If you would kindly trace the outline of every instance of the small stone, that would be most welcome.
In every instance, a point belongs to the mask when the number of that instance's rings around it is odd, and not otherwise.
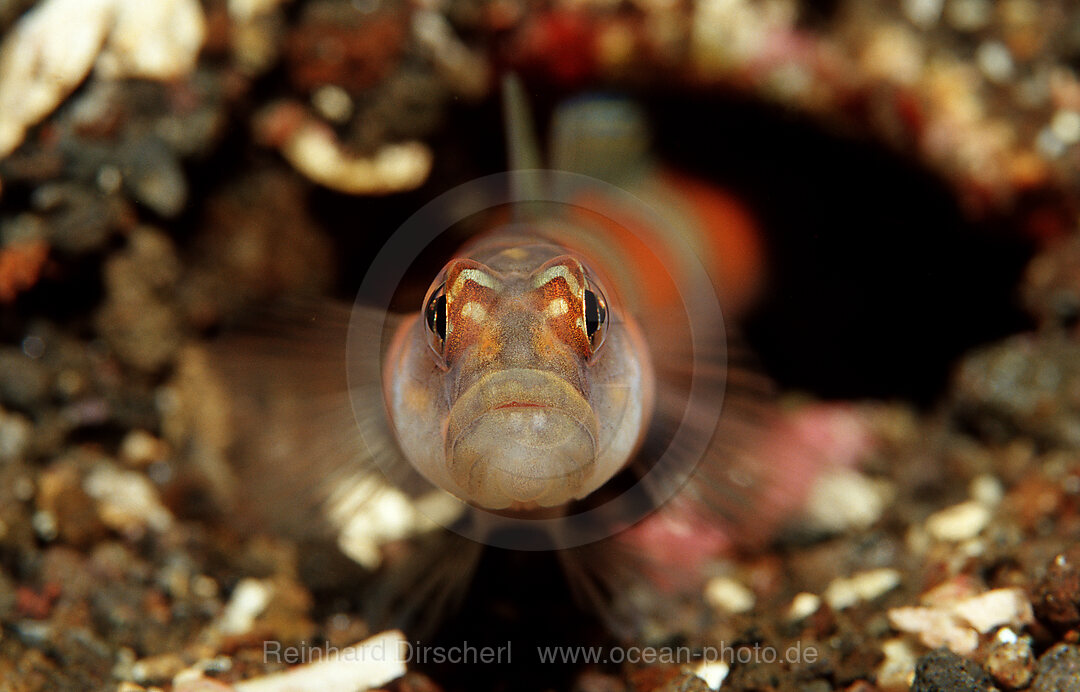
[[[983,504],[973,501],[968,501],[942,510],[930,516],[926,521],[926,528],[930,535],[940,541],[951,542],[960,542],[976,537],[986,526],[990,522],[991,512]]]
[[[912,692],[985,692],[996,689],[989,675],[977,664],[945,649],[939,649],[922,656],[917,662],[914,680],[912,686]]]
[[[143,474],[133,471],[122,471],[110,465],[102,464],[93,470],[84,481],[83,487],[89,495],[98,501],[98,514],[105,525],[132,539],[140,538],[149,529],[161,533],[172,526],[173,516],[161,502],[156,489]]]
[[[28,357],[17,347],[2,347],[0,351],[0,402],[23,411],[32,410],[47,397],[50,386],[50,374],[42,362]]]
[[[162,440],[143,430],[133,430],[127,434],[121,443],[119,452],[121,459],[132,466],[143,467],[160,460],[167,456],[168,451],[167,446]]]
[[[312,95],[312,104],[318,113],[327,120],[340,124],[347,122],[353,114],[354,106],[350,96],[344,89],[335,85],[325,85],[315,90]]]
[[[870,527],[879,519],[887,504],[890,493],[881,484],[852,469],[838,468],[822,472],[814,482],[807,501],[807,515],[814,524],[827,531],[838,532],[854,529],[864,529]]]
[[[1066,145],[1073,145],[1080,141],[1080,113],[1073,110],[1059,110],[1053,117],[1050,125],[1050,129],[1059,140]]]
[[[825,601],[835,610],[841,610],[852,606],[862,601],[870,601],[897,587],[901,582],[901,575],[896,569],[882,568],[858,573],[850,577],[834,579],[827,588],[824,595]]]
[[[75,466],[61,462],[47,468],[39,475],[36,502],[38,511],[35,515],[35,523],[42,537],[51,536],[77,547],[86,546],[99,539],[105,534],[105,527],[98,518],[95,504],[80,485],[79,474]]]
[[[792,601],[787,613],[788,620],[797,621],[802,620],[816,612],[820,607],[822,602],[820,597],[811,593],[803,592],[796,595]]]
[[[707,582],[704,593],[706,601],[716,609],[733,614],[748,612],[755,606],[755,596],[753,592],[741,583],[731,577],[714,577]]]
[[[170,680],[185,667],[185,661],[175,653],[167,653],[141,659],[132,664],[131,672],[135,681],[141,683],[155,683],[166,682]]]
[[[899,688],[908,689],[911,684],[914,676],[917,658],[911,644],[904,637],[884,641],[881,646],[884,659],[876,670],[878,684],[884,689]]]
[[[1034,673],[1035,661],[1029,637],[1018,638],[1009,628],[1003,628],[992,647],[986,661],[986,669],[998,684],[1009,689],[1018,689],[1026,687],[1030,683]],[[1002,637],[1001,632],[1008,632],[1011,636]]]
[[[267,581],[247,578],[238,583],[217,624],[218,630],[227,635],[242,635],[250,631],[254,624],[255,620],[267,607],[273,594],[272,586]]]
[[[978,646],[978,632],[960,622],[947,610],[922,607],[903,607],[890,609],[887,614],[891,626],[898,631],[918,634],[921,642],[929,647],[945,647],[954,652],[967,654],[973,652]]]
[[[308,690],[341,689],[361,690],[374,689],[405,674],[406,639],[401,632],[395,630],[379,634],[352,646],[341,649],[338,655],[291,668],[282,672],[236,682],[232,688],[238,692],[287,692],[291,690]],[[181,687],[181,683],[188,685],[186,681],[174,679],[175,690],[185,689],[190,690],[201,689],[194,687]]]
[[[975,58],[980,69],[991,81],[999,83],[1008,83],[1014,75],[1015,68],[1012,56],[1007,47],[999,41],[987,41],[980,45],[976,51]]]
[[[1064,644],[1057,644],[1039,658],[1036,677],[1031,687],[1031,692],[1080,692],[1080,649],[1075,646]]]
[[[960,601],[953,606],[953,612],[968,623],[978,632],[986,633],[998,626],[1006,624],[1029,624],[1034,620],[1031,604],[1023,590],[1018,588],[997,589]]]
[[[990,0],[950,0],[945,12],[949,24],[957,30],[971,32],[978,31],[988,24],[992,16],[993,8]]]
[[[1005,493],[1003,485],[999,479],[991,475],[984,474],[978,476],[972,480],[969,489],[970,494],[974,500],[988,507],[994,507],[998,505],[1004,497]]]
[[[6,411],[0,408],[0,463],[20,459],[24,456],[31,436],[32,430],[30,422],[21,415]]]
[[[1035,612],[1041,622],[1060,630],[1066,630],[1080,626],[1080,546],[1073,546],[1051,560],[1045,575],[1038,582],[1034,591],[1034,602]]]
[[[712,661],[702,663],[692,670],[693,674],[704,681],[711,690],[719,690],[730,671],[730,667],[726,662],[720,661]]]
[[[944,0],[902,0],[902,7],[905,14],[912,23],[922,28],[931,28],[938,22],[941,16],[944,3]]]

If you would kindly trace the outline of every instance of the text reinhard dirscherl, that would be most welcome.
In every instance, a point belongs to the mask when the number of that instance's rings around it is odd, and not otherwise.
[[[542,664],[690,664],[706,662],[722,662],[730,665],[752,663],[814,663],[820,657],[817,648],[797,642],[783,649],[761,644],[731,646],[724,643],[700,648],[681,646],[663,647],[639,646],[535,646],[536,660]],[[465,641],[456,645],[427,645],[420,642],[398,642],[392,645],[338,647],[325,642],[321,644],[300,643],[286,646],[277,641],[265,641],[263,645],[263,662],[292,665],[330,660],[350,662],[379,662],[398,661],[415,664],[512,664],[512,641],[507,641],[501,645],[477,645]]]

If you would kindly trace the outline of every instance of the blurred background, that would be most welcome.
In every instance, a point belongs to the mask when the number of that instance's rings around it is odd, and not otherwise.
[[[1021,583],[1033,594],[1054,551],[1075,538],[1077,460],[1076,331],[1080,310],[1080,251],[1075,234],[1080,163],[1080,8],[1063,0],[490,0],[0,0],[0,624],[0,670],[24,689],[170,684],[182,669],[231,682],[267,671],[255,656],[263,638],[351,643],[369,632],[347,587],[357,570],[279,538],[238,534],[212,504],[206,476],[228,448],[224,419],[192,354],[258,307],[294,295],[352,300],[373,254],[408,216],[446,189],[507,167],[498,86],[503,73],[521,75],[543,134],[560,102],[586,93],[629,95],[648,113],[654,160],[692,185],[723,191],[748,222],[747,281],[761,287],[736,310],[736,323],[787,401],[855,406],[877,450],[861,460],[874,480],[893,484],[876,516],[781,543],[802,568],[761,554],[732,566],[775,609],[753,623],[727,619],[731,636],[766,630],[795,593],[823,585],[826,559],[798,556],[843,539],[851,567],[904,563],[914,576],[897,603],[949,577],[978,574],[984,587]],[[907,526],[964,497],[970,480],[988,474],[1036,515],[1009,514],[1019,525],[983,564],[952,565],[931,550],[904,559]],[[787,670],[796,679],[844,688],[858,681],[911,680],[917,647],[892,679],[880,670],[880,650],[853,664],[854,642],[823,671]],[[587,689],[660,689],[675,677],[638,671],[571,668],[549,684]],[[466,228],[427,250],[394,307],[412,311]],[[226,620],[236,593],[262,594],[262,607],[240,624]],[[1036,654],[1075,624],[1044,619],[1040,610]],[[831,630],[873,649],[889,630],[868,637],[854,625],[834,622]],[[664,629],[691,642],[710,629],[695,620]],[[1034,535],[1043,537],[1031,555],[1009,552]],[[1046,477],[1037,489],[1019,483],[1036,469]],[[402,688],[437,690],[435,676]]]

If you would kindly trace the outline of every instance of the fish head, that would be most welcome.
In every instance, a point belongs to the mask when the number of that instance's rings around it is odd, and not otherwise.
[[[540,244],[500,248],[451,261],[430,287],[420,319],[430,359],[436,364],[425,372],[440,383],[427,389],[436,400],[430,409],[443,415],[440,441],[406,456],[430,479],[441,479],[444,489],[471,503],[487,509],[525,509],[561,506],[598,488],[624,465],[640,437],[649,408],[650,374],[641,350],[645,346],[634,325],[619,317],[596,276],[583,261],[558,246]],[[401,415],[409,412],[395,410],[395,425],[410,425]]]

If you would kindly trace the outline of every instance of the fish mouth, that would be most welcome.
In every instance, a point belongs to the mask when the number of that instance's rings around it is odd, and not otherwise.
[[[445,451],[448,473],[460,489],[463,499],[486,509],[504,509],[513,505],[534,505],[549,507],[564,504],[574,499],[585,485],[595,466],[598,434],[596,416],[590,404],[574,386],[552,372],[519,367],[488,374],[468,388],[452,406],[448,422]]]

